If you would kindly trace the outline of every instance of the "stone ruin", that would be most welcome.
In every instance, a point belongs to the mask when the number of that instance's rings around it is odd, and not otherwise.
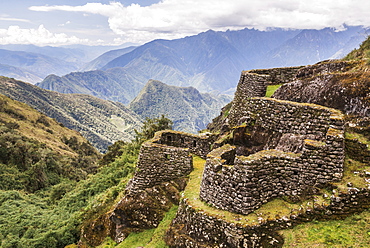
[[[210,134],[196,135],[173,131],[165,131],[157,132],[152,140],[144,143],[141,148],[137,165],[137,170],[134,177],[130,182],[126,189],[127,193],[134,194],[141,190],[166,182],[187,176],[193,170],[192,161],[192,154],[205,158],[207,154],[211,151],[211,145],[215,139],[215,136]]]
[[[237,213],[248,214],[273,198],[280,196],[293,196],[305,194],[313,194],[316,187],[320,188],[329,182],[338,181],[342,178],[344,157],[344,126],[343,116],[339,111],[311,104],[302,104],[268,98],[250,98],[248,99],[238,99],[230,111],[229,117],[231,126],[233,126],[232,145],[228,144],[212,151],[208,156],[203,176],[200,194],[201,199],[218,208]]]
[[[154,186],[188,177],[193,168],[192,153],[207,159],[200,187],[200,199],[215,208],[238,214],[247,215],[273,199],[278,197],[287,196],[291,197],[314,194],[329,183],[342,180],[343,175],[344,153],[344,117],[340,111],[318,105],[293,102],[264,97],[267,85],[290,81],[300,72],[301,66],[292,68],[270,69],[269,75],[265,75],[269,70],[256,70],[243,72],[230,110],[224,124],[221,134],[206,134],[196,135],[173,131],[162,131],[157,133],[154,138],[142,145],[135,175],[127,187],[127,195],[136,195]],[[256,226],[235,225],[205,212],[194,209],[186,199],[182,199],[178,212],[167,235],[167,244],[173,247],[265,247],[269,245],[280,248],[283,242],[274,231],[314,218],[304,213],[271,221],[262,221]],[[339,197],[326,207],[312,210],[316,215],[323,216],[324,213],[342,214],[368,207],[370,204],[368,200],[369,192],[350,191],[348,195]]]

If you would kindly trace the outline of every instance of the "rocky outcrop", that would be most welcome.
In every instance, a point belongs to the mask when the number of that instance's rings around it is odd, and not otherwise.
[[[341,110],[344,114],[370,117],[370,73],[365,71],[349,72],[356,64],[355,62],[334,61],[330,63],[328,62],[302,68],[298,73],[295,80],[282,86],[273,94],[273,98],[298,102],[313,103]]]

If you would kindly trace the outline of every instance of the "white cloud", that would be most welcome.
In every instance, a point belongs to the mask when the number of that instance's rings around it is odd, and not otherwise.
[[[69,24],[71,24],[71,21],[67,21],[67,22],[60,24],[58,24],[58,26],[63,27]]]
[[[0,21],[6,21],[17,22],[21,22],[30,23],[30,21],[25,19],[16,18],[4,17],[0,17]]]
[[[162,0],[161,2],[145,7],[135,4],[125,6],[118,2],[113,2],[109,4],[95,3],[88,3],[82,6],[32,6],[29,10],[40,11],[64,11],[81,12],[85,14],[97,14],[108,17],[109,26],[112,31],[121,36],[122,40],[128,42],[143,42],[158,38],[176,38],[194,34],[210,29],[218,30],[237,29],[246,27],[262,29],[270,27],[293,28],[305,28],[320,29],[326,27],[341,28],[344,23],[348,25],[361,25],[370,26],[370,16],[368,12],[370,8],[370,1],[356,0],[279,0],[266,0],[262,1],[250,0],[180,0]]]
[[[11,26],[7,29],[0,29],[0,44],[33,44],[41,46],[50,45],[54,45],[59,46],[57,45],[76,44],[88,44],[89,41],[86,39],[80,39],[74,36],[69,36],[63,33],[53,34],[42,25],[41,25],[36,29],[22,29],[18,26]]]

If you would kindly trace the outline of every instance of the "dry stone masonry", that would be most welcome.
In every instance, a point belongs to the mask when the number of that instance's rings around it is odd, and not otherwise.
[[[243,74],[253,74],[268,75],[270,81],[267,83],[270,85],[284,84],[290,82],[294,80],[297,74],[304,66],[298,66],[296,67],[287,67],[281,68],[261,69],[256,69],[243,72]]]
[[[273,198],[280,196],[293,195],[312,194],[312,188],[323,186],[328,182],[337,181],[342,178],[344,155],[344,126],[343,116],[339,111],[311,104],[303,104],[267,98],[248,98],[238,101],[237,107],[233,107],[230,113],[230,121],[232,125],[240,124],[241,126],[235,128],[234,137],[238,134],[235,146],[226,145],[208,154],[206,166],[204,172],[200,195],[201,199],[218,208],[237,213],[248,214]],[[256,140],[261,141],[253,147]],[[251,154],[251,148],[257,152]]]
[[[183,199],[180,204],[178,212],[167,235],[167,243],[172,248],[206,248],[211,247],[215,248],[268,247],[275,248],[282,247],[284,243],[283,239],[277,232],[278,230],[287,229],[299,224],[314,220],[321,220],[340,219],[354,213],[360,212],[370,207],[370,194],[368,189],[360,189],[348,187],[347,191],[331,197],[327,202],[319,203],[314,200],[312,204],[303,205],[299,208],[284,216],[278,216],[271,218],[265,218],[259,217],[256,222],[248,222],[249,216],[241,216],[246,219],[246,223],[235,219],[231,220],[225,218],[219,215],[215,215],[211,213],[194,208],[188,201],[188,199]]]
[[[129,184],[126,190],[129,194],[134,194],[141,190],[166,182],[187,176],[192,170],[192,153],[205,158],[205,157],[211,151],[211,145],[215,139],[215,135],[205,134],[197,135],[167,130],[168,131],[157,132],[154,138],[142,145],[137,166],[137,170],[134,177]]]

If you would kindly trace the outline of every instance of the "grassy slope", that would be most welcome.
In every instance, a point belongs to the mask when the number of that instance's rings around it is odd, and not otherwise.
[[[116,199],[120,199],[120,194],[124,191],[125,185],[130,177],[137,159],[137,151],[125,154],[108,165],[100,168],[96,174],[87,176],[90,164],[96,167],[96,162],[99,155],[78,132],[67,129],[54,120],[42,114],[25,104],[13,100],[0,94],[0,179],[1,183],[0,192],[0,247],[61,247],[79,241],[79,225],[97,211],[104,211],[111,206]],[[45,181],[38,187],[29,188],[26,186],[40,179],[40,174]],[[18,165],[19,161],[24,163]]]
[[[276,90],[282,85],[280,84],[278,85],[268,85],[267,88],[266,95],[264,96],[268,97],[271,97]]]
[[[0,93],[18,101],[25,103],[50,117],[54,118],[67,127],[78,131],[86,138],[97,148],[101,151],[106,151],[107,146],[118,140],[131,141],[134,137],[134,129],[139,129],[141,125],[141,121],[139,117],[120,103],[103,100],[93,96],[78,94],[63,94],[42,89],[34,85],[8,78],[0,76]]]
[[[44,143],[53,150],[59,153],[68,155],[77,156],[76,150],[74,151],[62,141],[63,136],[68,139],[75,137],[78,142],[87,142],[86,139],[81,136],[81,134],[73,130],[66,128],[55,120],[46,116],[25,104],[11,99],[5,96],[0,94],[0,104],[3,111],[0,111],[0,118],[1,122],[15,123],[19,125],[18,131],[25,136],[29,138],[34,139],[42,143]]]
[[[362,247],[369,247],[370,241],[370,209],[361,213],[348,217],[343,220],[334,220],[323,222],[319,222],[315,221],[297,226],[292,229],[288,229],[280,232],[284,237],[285,241],[284,247],[295,247],[299,248],[310,247],[335,247],[339,248]]]

